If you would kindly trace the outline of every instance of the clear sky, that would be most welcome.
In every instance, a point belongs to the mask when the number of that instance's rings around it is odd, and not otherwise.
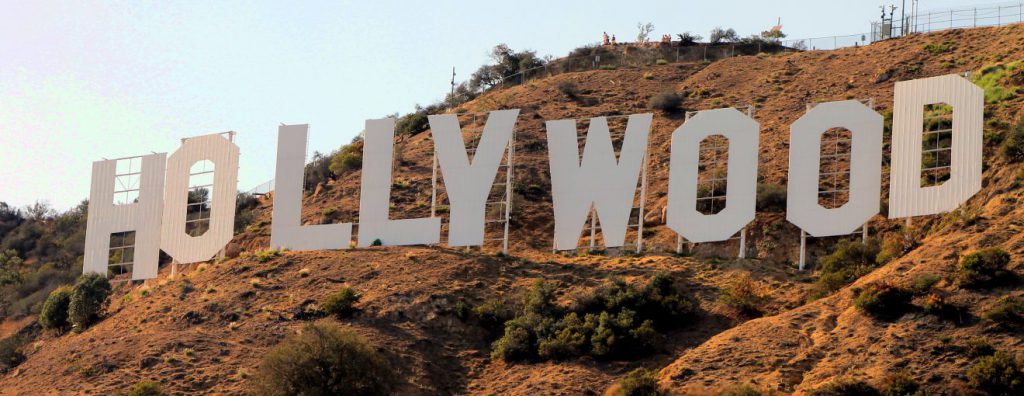
[[[488,2],[484,1],[398,1],[269,2],[221,1],[99,2],[3,1],[0,5],[0,200],[20,206],[42,199],[63,210],[87,197],[92,160],[173,151],[183,137],[234,130],[242,153],[239,190],[246,190],[273,177],[277,125],[310,123],[310,151],[330,151],[347,142],[361,130],[365,119],[412,111],[414,105],[435,102],[446,94],[453,65],[461,81],[486,60],[489,49],[499,43],[558,57],[579,46],[599,41],[602,30],[630,42],[636,35],[638,21],[654,23],[653,37],[690,31],[703,35],[716,26],[731,27],[744,36],[769,29],[779,16],[790,39],[864,33],[878,16],[880,0],[583,1],[565,0]],[[965,1],[921,0],[921,9],[961,6]]]

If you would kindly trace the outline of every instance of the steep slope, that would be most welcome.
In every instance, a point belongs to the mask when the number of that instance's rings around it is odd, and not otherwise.
[[[682,64],[564,74],[487,94],[463,106],[468,113],[521,107],[517,130],[516,198],[512,227],[513,257],[499,257],[482,252],[438,247],[372,248],[347,251],[291,252],[261,263],[252,253],[268,246],[271,201],[263,201],[255,223],[234,239],[244,252],[240,257],[205,264],[172,281],[165,267],[160,278],[144,286],[120,284],[106,320],[80,334],[47,335],[37,340],[26,362],[0,379],[0,393],[116,393],[142,380],[157,380],[174,393],[244,394],[264,352],[312,319],[308,310],[344,284],[365,294],[356,316],[336,321],[366,336],[401,373],[403,394],[597,394],[634,367],[662,367],[661,384],[678,392],[712,392],[720,387],[745,382],[785,392],[809,390],[842,375],[875,381],[899,367],[934,387],[960,386],[968,359],[954,348],[970,338],[983,336],[1001,350],[1021,350],[1021,336],[993,329],[976,316],[1003,295],[1022,294],[1018,284],[986,291],[965,291],[940,282],[951,299],[970,307],[973,319],[954,324],[915,312],[891,323],[874,320],[849,307],[856,288],[884,279],[908,283],[921,273],[948,274],[958,257],[979,247],[1000,246],[1021,258],[1018,165],[1006,162],[993,144],[986,147],[986,187],[968,206],[983,209],[976,225],[945,224],[940,216],[913,221],[924,236],[918,248],[833,295],[807,304],[812,277],[795,269],[798,232],[779,212],[761,212],[750,227],[748,260],[734,260],[736,242],[698,245],[698,259],[664,254],[675,249],[675,237],[657,215],[665,205],[670,133],[683,122],[683,113],[656,113],[651,140],[648,254],[639,257],[567,256],[550,254],[552,222],[544,121],[646,112],[648,97],[666,91],[685,93],[687,110],[755,103],[761,128],[760,180],[783,185],[788,155],[788,126],[804,112],[806,103],[872,97],[882,113],[891,107],[894,81],[977,70],[987,64],[1024,59],[1024,26],[939,32],[842,50],[733,58],[708,64]],[[510,364],[488,358],[493,335],[459,311],[495,297],[511,299],[537,279],[556,280],[563,303],[617,275],[637,282],[663,270],[682,280],[701,303],[702,312],[695,324],[670,333],[664,353],[633,361],[601,361],[588,358],[533,364]],[[427,132],[401,139],[393,203],[403,218],[429,214],[432,143]],[[358,215],[358,171],[325,185],[307,199],[302,215],[307,223],[351,221]],[[719,289],[739,273],[750,273],[767,298],[766,317],[747,322],[718,303]],[[1018,118],[1022,100],[1013,98],[988,108],[989,118],[1012,123]],[[898,224],[877,217],[871,224],[873,234],[895,230]],[[812,240],[812,258],[829,249],[838,239]],[[569,99],[557,88],[569,80],[580,90],[577,98]],[[951,42],[951,50],[933,54],[925,44]]]

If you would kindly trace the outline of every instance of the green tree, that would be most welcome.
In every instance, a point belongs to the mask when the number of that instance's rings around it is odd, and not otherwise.
[[[41,312],[39,318],[40,325],[46,329],[52,329],[60,331],[67,329],[70,325],[68,314],[73,289],[69,286],[62,286],[50,293],[44,304]]]
[[[85,329],[98,320],[103,311],[105,303],[111,292],[111,286],[108,280],[104,276],[94,273],[89,273],[81,276],[73,287],[68,310],[68,316],[71,323],[80,331]]]

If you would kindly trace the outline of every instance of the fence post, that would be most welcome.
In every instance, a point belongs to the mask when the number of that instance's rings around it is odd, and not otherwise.
[[[1001,11],[1002,7],[1000,6],[996,9],[998,9],[997,14],[997,25],[995,26],[1002,26],[1001,19]]]
[[[950,28],[951,30],[954,26],[954,11],[952,10],[950,10]]]
[[[977,8],[975,7],[974,9],[973,24],[974,27],[977,27]]]

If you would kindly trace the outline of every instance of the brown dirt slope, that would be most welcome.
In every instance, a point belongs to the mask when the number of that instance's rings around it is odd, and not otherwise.
[[[829,297],[806,304],[814,274],[795,271],[798,231],[778,212],[762,212],[750,227],[748,260],[734,260],[736,243],[701,244],[694,259],[671,256],[675,238],[656,215],[649,216],[648,255],[568,257],[549,253],[552,231],[544,120],[646,112],[648,98],[663,91],[683,92],[687,110],[753,104],[762,127],[760,179],[769,183],[785,183],[789,125],[804,112],[806,102],[874,98],[881,113],[890,108],[894,81],[977,70],[988,64],[1024,59],[1024,26],[947,31],[888,41],[865,47],[770,56],[744,56],[706,64],[684,64],[570,73],[487,94],[463,106],[469,112],[521,107],[517,128],[516,207],[512,225],[513,257],[496,257],[491,245],[482,252],[438,247],[372,248],[347,251],[291,252],[261,263],[252,253],[268,245],[270,200],[263,202],[258,220],[235,239],[244,251],[240,257],[204,264],[173,280],[165,268],[160,278],[140,287],[121,284],[104,321],[80,334],[46,335],[36,340],[26,362],[0,379],[0,394],[116,394],[142,380],[158,380],[173,394],[239,394],[247,392],[261,357],[284,336],[297,331],[310,320],[305,311],[345,284],[364,293],[355,317],[335,321],[366,336],[400,372],[402,394],[600,394],[625,373],[637,367],[661,368],[661,384],[679,393],[707,393],[743,382],[788,393],[804,391],[843,376],[878,382],[886,373],[902,368],[936,391],[961,387],[969,360],[958,349],[966,340],[984,337],[1000,350],[1024,349],[1020,335],[999,330],[977,316],[1003,295],[1021,295],[1019,284],[966,292],[943,281],[937,286],[950,300],[971,308],[969,317],[955,324],[915,312],[891,322],[876,321],[849,307],[855,289],[882,279],[908,284],[920,274],[948,274],[958,257],[979,247],[1000,246],[1021,258],[1018,164],[1006,163],[993,144],[986,147],[985,189],[966,205],[982,212],[974,224],[958,224],[943,216],[915,220],[913,227],[921,237],[920,246]],[[488,358],[491,337],[473,318],[460,318],[460,309],[496,297],[511,299],[538,278],[558,282],[563,303],[614,276],[639,281],[664,270],[683,280],[701,303],[702,313],[693,325],[671,333],[664,352],[636,361],[575,360],[529,364],[508,364]],[[431,141],[427,132],[401,139],[393,203],[405,218],[429,214]],[[359,174],[355,171],[321,187],[322,191],[306,198],[305,222],[350,221],[357,215]],[[649,209],[656,214],[665,205],[670,133],[683,122],[683,115],[656,113],[652,135]],[[750,321],[718,303],[718,290],[738,273],[749,273],[766,296],[765,317]],[[1019,115],[1022,100],[1014,98],[986,108],[989,118],[1013,123]],[[873,234],[894,232],[899,225],[879,217],[871,222]],[[812,258],[828,250],[837,239],[811,240]],[[579,99],[568,99],[556,87],[570,80],[580,89]],[[952,43],[950,52],[926,52],[925,43]],[[338,214],[327,219],[325,210],[334,208]],[[990,133],[1005,133],[1005,127],[992,127]]]

